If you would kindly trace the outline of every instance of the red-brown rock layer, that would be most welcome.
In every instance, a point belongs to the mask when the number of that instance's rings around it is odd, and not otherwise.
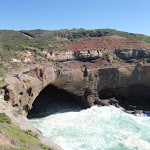
[[[108,36],[110,37],[96,39],[90,40],[82,40],[77,43],[70,44],[66,45],[66,46],[69,51],[73,51],[88,50],[104,50],[109,49],[107,50],[122,49],[143,49],[150,50],[150,44],[145,42],[143,42],[139,40],[128,38],[123,37],[114,35],[112,36]]]

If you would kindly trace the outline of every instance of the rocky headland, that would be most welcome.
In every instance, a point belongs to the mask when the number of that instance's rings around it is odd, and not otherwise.
[[[104,39],[87,42],[88,41],[83,41],[80,43],[69,45],[67,45],[69,51],[65,53],[73,52],[72,56],[73,58],[68,60],[63,58],[68,54],[63,53],[61,58],[61,51],[57,57],[57,62],[49,62],[44,60],[50,59],[52,57],[44,58],[46,59],[36,63],[29,62],[27,63],[22,63],[21,67],[17,71],[13,70],[10,74],[5,77],[5,83],[2,87],[2,91],[4,96],[4,99],[14,107],[17,107],[22,114],[27,115],[32,108],[35,100],[42,91],[50,86],[54,86],[58,89],[58,93],[60,88],[65,92],[70,93],[74,98],[83,108],[87,108],[96,105],[102,106],[107,105],[114,105],[118,107],[121,106],[126,110],[147,109],[149,102],[148,100],[149,94],[148,90],[150,85],[149,80],[150,77],[149,72],[150,67],[149,63],[150,51],[150,44],[133,39],[126,38],[117,36],[111,36]],[[93,48],[97,42],[97,49]],[[84,49],[84,45],[88,45],[86,49]],[[46,57],[48,55],[44,53]],[[82,51],[78,50],[82,49]]]
[[[17,107],[22,114],[27,115],[30,110],[32,109],[32,105],[42,90],[45,90],[46,87],[51,89],[51,86],[55,86],[57,90],[54,94],[58,94],[60,89],[64,90],[64,92],[71,94],[75,101],[84,108],[87,108],[96,105],[102,106],[109,105],[121,106],[127,110],[131,110],[133,111],[139,109],[148,109],[149,103],[148,99],[150,95],[149,93],[150,83],[149,84],[150,76],[150,65],[140,65],[118,66],[114,66],[93,68],[89,69],[85,68],[71,69],[59,69],[55,66],[51,64],[45,64],[37,65],[33,64],[23,69],[18,72],[19,73],[12,74],[5,79],[6,85],[2,87],[2,90],[4,95],[4,99],[14,107]],[[39,104],[42,103],[42,98]],[[51,91],[48,92],[51,93]]]
[[[123,37],[114,35],[103,38],[88,40],[87,39],[81,40],[75,43],[58,44],[58,48],[63,51],[54,51],[45,48],[41,51],[39,56],[34,57],[35,53],[31,51],[32,47],[24,47],[24,51],[20,52],[25,59],[20,60],[15,58],[11,58],[11,61],[20,65],[17,69],[11,68],[8,64],[10,70],[5,77],[1,77],[2,82],[1,87],[1,94],[3,98],[1,101],[1,112],[4,112],[10,116],[15,124],[26,130],[32,129],[34,133],[38,134],[39,138],[42,142],[46,141],[40,132],[29,125],[26,120],[27,113],[36,113],[36,111],[42,111],[42,107],[54,101],[64,101],[68,99],[75,102],[83,108],[88,108],[94,105],[103,106],[107,106],[112,105],[117,107],[121,107],[127,112],[135,114],[140,113],[144,110],[150,110],[150,103],[149,99],[150,95],[149,91],[150,89],[150,44],[136,39]],[[57,36],[56,39],[60,41],[66,39],[68,35],[61,36]],[[61,149],[54,144],[48,142],[48,145],[53,145],[53,149]],[[13,116],[15,110],[19,116],[17,119]],[[64,47],[68,50],[63,52]],[[36,37],[32,36],[33,37],[29,39],[32,40]],[[37,47],[36,52],[40,50]],[[27,33],[22,31],[22,34]],[[28,36],[31,36],[29,33]]]

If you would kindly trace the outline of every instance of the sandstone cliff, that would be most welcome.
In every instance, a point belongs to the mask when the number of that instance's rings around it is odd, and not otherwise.
[[[149,104],[148,98],[150,95],[147,91],[150,87],[150,65],[140,66],[139,65],[135,66],[119,67],[99,68],[89,69],[85,68],[79,69],[61,70],[50,64],[45,64],[37,65],[33,65],[28,68],[19,71],[14,74],[7,77],[6,80],[7,85],[3,88],[4,90],[5,100],[11,103],[14,107],[18,107],[21,112],[26,116],[28,112],[32,107],[33,102],[36,98],[43,89],[50,84],[62,89],[72,94],[75,98],[77,102],[81,105],[86,108],[95,105],[93,104],[103,105],[107,105],[111,103],[104,100],[115,97],[120,99],[119,104],[126,107],[124,103],[130,104],[130,102],[127,102],[127,98],[132,95],[129,89],[131,88],[134,92],[138,91],[137,97],[143,96],[143,100],[141,99],[141,105]],[[140,104],[140,99],[136,99],[139,106]],[[140,88],[142,87],[147,90],[145,92]]]
[[[48,42],[55,42],[47,48],[44,44],[44,51],[40,44],[35,46],[36,37],[30,35],[23,32],[20,36],[30,36],[30,39],[34,39],[32,45],[30,42],[26,45],[15,46],[19,49],[14,54],[2,59],[1,67],[5,70],[1,74],[3,75],[7,67],[10,72],[5,79],[5,83],[1,87],[1,91],[4,95],[5,105],[3,109],[5,112],[9,112],[6,109],[9,104],[14,107],[10,111],[15,108],[14,110],[24,115],[20,115],[21,118],[27,115],[34,105],[34,103],[42,92],[43,91],[48,90],[42,95],[49,93],[48,96],[53,95],[59,95],[60,91],[66,93],[63,95],[70,95],[69,100],[71,101],[75,100],[80,105],[84,108],[87,108],[96,105],[102,106],[109,105],[113,105],[117,107],[122,107],[126,110],[149,109],[150,103],[149,99],[150,95],[149,91],[150,89],[150,65],[147,63],[150,62],[150,44],[134,39],[117,36],[116,35],[98,38],[84,39],[79,39],[75,42],[70,41],[68,45],[64,40],[66,37],[55,39],[48,40]],[[16,72],[14,62],[21,66]],[[40,105],[46,101],[42,100],[47,96],[38,99],[42,102],[37,104]],[[48,99],[47,103],[51,103],[53,97]],[[6,59],[10,59],[12,64],[7,63]],[[24,119],[19,124],[23,125]],[[7,52],[7,50],[11,47],[5,47]],[[3,76],[0,80],[3,83]],[[6,52],[1,49],[1,53]],[[51,91],[51,87],[56,87]],[[54,97],[54,100],[59,100],[56,98]],[[57,61],[64,61],[58,63]],[[134,61],[131,59],[137,59]],[[65,61],[67,60],[73,60],[71,61]],[[41,137],[42,140],[45,137]],[[37,132],[41,135],[38,130]],[[18,44],[23,44],[22,42]],[[13,113],[11,117],[13,118]]]

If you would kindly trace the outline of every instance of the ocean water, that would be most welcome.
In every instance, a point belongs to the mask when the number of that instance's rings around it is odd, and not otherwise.
[[[88,109],[82,110],[77,107],[73,107],[69,108],[68,106],[53,106],[46,111],[47,115],[46,117],[37,118],[29,119],[30,123],[37,128],[42,131],[43,135],[50,138],[65,150],[150,150],[150,117],[143,117],[131,115],[124,112],[120,109],[112,106],[106,106],[102,107],[94,106]]]

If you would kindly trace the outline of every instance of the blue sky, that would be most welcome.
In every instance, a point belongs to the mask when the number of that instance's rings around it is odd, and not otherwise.
[[[78,28],[93,29],[99,29],[108,28],[135,33],[140,33],[150,35],[150,0],[0,0],[0,29],[22,30],[24,29],[28,30],[35,29],[45,29],[49,30],[66,29]]]

